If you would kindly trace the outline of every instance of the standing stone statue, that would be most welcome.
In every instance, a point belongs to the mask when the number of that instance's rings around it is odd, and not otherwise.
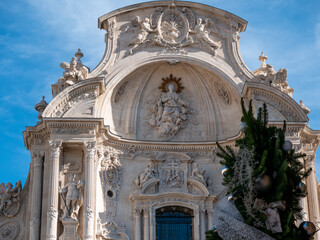
[[[61,197],[63,201],[65,206],[64,208],[64,212],[63,217],[62,216],[63,221],[72,220],[78,220],[78,214],[79,210],[83,203],[82,189],[84,185],[84,181],[83,180],[75,181],[75,174],[71,174],[73,175],[70,175],[70,180],[61,191]]]

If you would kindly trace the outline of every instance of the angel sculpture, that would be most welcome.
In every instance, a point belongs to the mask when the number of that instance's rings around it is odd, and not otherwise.
[[[207,47],[215,54],[215,50],[221,47],[220,43],[216,42],[210,37],[210,33],[212,32],[217,33],[217,30],[212,21],[213,20],[207,19],[206,18],[205,23],[203,23],[203,19],[201,18],[197,18],[197,23],[193,30],[189,31],[192,33],[194,33],[199,40],[203,45]]]
[[[63,80],[66,85],[69,86],[70,86],[78,82],[87,78],[88,72],[89,72],[87,67],[83,66],[79,61],[77,61],[75,57],[73,57],[70,62],[70,64],[69,64],[66,62],[62,62],[59,66],[66,71],[63,73],[63,77],[59,79]]]
[[[147,167],[143,173],[141,174],[139,178],[140,182],[140,186],[141,186],[146,182],[151,179],[152,179],[156,177],[156,172],[151,163],[150,162],[147,166]]]
[[[22,187],[20,179],[16,184],[14,189],[12,183],[7,183],[5,187],[4,183],[0,183],[0,215],[1,213],[7,217],[12,217],[16,216],[20,209],[20,198]]]
[[[62,219],[64,221],[69,220],[73,220],[77,221],[78,220],[78,216],[79,210],[83,203],[82,189],[84,185],[84,181],[83,180],[75,181],[75,175],[73,174],[71,175],[70,176],[70,181],[64,187],[60,192],[64,205],[64,211]]]
[[[129,49],[129,54],[131,55],[133,54],[133,50],[137,48],[140,45],[148,41],[147,36],[148,38],[149,33],[158,31],[156,29],[152,29],[149,18],[145,18],[141,19],[140,18],[138,15],[133,21],[132,19],[132,25],[137,28],[139,29],[136,36],[129,44],[129,45],[133,45],[133,47]]]
[[[193,169],[191,175],[193,177],[201,182],[205,184],[206,182],[204,176],[204,175],[206,171],[207,170],[200,171],[196,163],[195,163],[193,167]]]

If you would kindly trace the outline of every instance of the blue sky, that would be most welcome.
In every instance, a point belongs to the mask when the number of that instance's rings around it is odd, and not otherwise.
[[[97,29],[97,18],[114,9],[145,1],[131,0],[112,1],[108,0],[16,0],[14,1],[0,1],[0,79],[1,83],[0,96],[0,182],[17,182],[20,178],[24,184],[27,177],[30,163],[30,154],[24,146],[22,132],[26,126],[35,126],[37,119],[37,113],[34,109],[34,105],[40,101],[42,96],[46,96],[47,101],[51,100],[51,86],[62,74],[62,70],[59,66],[60,62],[69,61],[79,47],[84,54],[83,63],[93,69],[99,62],[103,55],[105,46],[104,39],[104,31]],[[277,70],[282,67],[287,68],[289,85],[295,89],[293,97],[296,101],[303,100],[304,104],[311,109],[309,126],[314,129],[320,129],[320,0],[303,1],[299,0],[273,0],[269,1],[253,0],[202,0],[198,1],[230,12],[248,21],[247,31],[241,34],[240,47],[242,55],[246,63],[252,71],[260,66],[258,58],[262,49],[268,57],[268,62]],[[316,169],[320,174],[320,151],[318,151]]]

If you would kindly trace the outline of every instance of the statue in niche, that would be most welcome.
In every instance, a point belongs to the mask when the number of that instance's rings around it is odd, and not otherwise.
[[[4,216],[9,217],[13,217],[17,215],[20,209],[20,197],[22,189],[21,181],[19,179],[14,188],[11,183],[7,183],[6,186],[2,182],[0,185],[0,214],[2,213]]]
[[[133,54],[133,50],[137,48],[140,45],[148,41],[147,36],[148,38],[149,33],[154,32],[158,31],[157,30],[152,28],[150,23],[150,19],[149,18],[145,18],[141,19],[138,15],[133,21],[132,19],[132,25],[138,29],[136,36],[129,44],[129,45],[133,45],[132,48],[129,49],[129,54],[131,55]]]
[[[75,174],[71,174],[70,177],[69,183],[66,184],[61,190],[60,194],[64,204],[64,211],[62,219],[64,221],[70,220],[74,220],[76,221],[78,220],[78,216],[79,210],[83,203],[82,189],[84,185],[84,180],[75,181]]]
[[[221,47],[219,43],[215,42],[210,36],[209,28],[210,29],[216,30],[213,32],[217,32],[217,31],[211,19],[206,19],[205,23],[203,23],[203,19],[201,18],[197,18],[197,23],[193,30],[191,30],[191,33],[194,33],[199,40],[202,44],[213,52],[213,54],[215,54],[215,50]]]
[[[207,170],[200,171],[197,164],[195,163],[193,167],[193,169],[191,175],[194,178],[198,180],[204,184],[205,185],[206,185],[206,181],[205,180],[204,174],[206,171]]]
[[[191,115],[196,114],[196,112],[190,109],[187,103],[182,99],[178,93],[183,89],[180,82],[181,78],[178,79],[172,76],[172,73],[169,78],[163,79],[162,78],[163,82],[160,88],[163,93],[155,101],[151,108],[152,115],[150,121],[149,119],[149,124],[156,129],[160,137],[172,137],[177,134],[178,130],[186,127],[188,120],[190,120],[193,124],[197,124],[196,120],[193,119]]]
[[[140,179],[139,184],[141,186],[143,186],[144,183],[151,179],[155,178],[156,176],[156,172],[151,163],[149,163],[144,172],[139,176],[139,181]]]

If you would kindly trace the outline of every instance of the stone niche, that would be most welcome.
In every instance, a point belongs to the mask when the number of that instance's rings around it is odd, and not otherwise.
[[[112,91],[107,91],[102,97],[101,117],[110,125],[111,132],[124,138],[136,140],[159,141],[181,141],[185,142],[192,141],[214,141],[234,136],[238,134],[241,115],[241,109],[236,86],[224,80],[215,73],[193,64],[187,63],[178,63],[173,65],[166,62],[162,62],[147,65],[139,68],[119,81]]]

